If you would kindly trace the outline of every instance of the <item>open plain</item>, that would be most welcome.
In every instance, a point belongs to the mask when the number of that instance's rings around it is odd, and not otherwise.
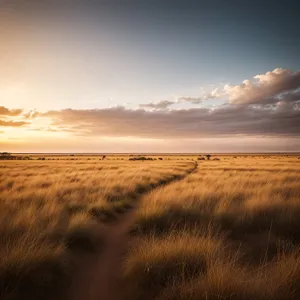
[[[106,157],[77,155],[69,156],[31,155],[29,160],[2,160],[0,164],[0,291],[1,299],[9,300],[22,299],[158,299],[196,299],[300,299],[300,293],[300,223],[300,160],[298,155],[214,155],[210,157],[198,155],[156,155],[148,156],[110,155]]]

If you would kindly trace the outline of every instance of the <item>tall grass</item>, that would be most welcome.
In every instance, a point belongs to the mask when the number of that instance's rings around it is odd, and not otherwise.
[[[0,172],[0,298],[8,300],[23,299],[66,299],[66,292],[71,283],[76,268],[78,257],[86,253],[92,254],[101,250],[105,242],[103,236],[104,229],[103,222],[116,220],[121,212],[133,206],[140,195],[157,185],[176,176],[181,175],[194,166],[190,163],[108,161],[90,160],[82,158],[78,160],[58,160],[49,160],[9,161],[1,161]]]
[[[249,299],[300,299],[300,260],[300,163],[297,158],[285,157],[225,157],[219,161],[199,161],[198,170],[184,179],[154,191],[144,197],[137,213],[136,221],[132,229],[133,241],[124,265],[123,277],[126,284],[128,299]]]

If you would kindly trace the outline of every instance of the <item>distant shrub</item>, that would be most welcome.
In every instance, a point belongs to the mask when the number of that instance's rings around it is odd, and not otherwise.
[[[149,158],[142,156],[138,156],[140,157],[132,157],[128,159],[131,161],[137,161],[135,160],[139,161],[152,160],[154,159],[149,157]]]
[[[11,156],[11,153],[7,152],[0,152],[0,156],[6,156],[4,157],[8,156]]]
[[[31,157],[27,156],[25,156],[21,158],[23,159],[21,160],[31,160]]]
[[[27,156],[16,156],[6,152],[2,152],[1,154],[0,152],[0,160],[31,160],[31,157]]]

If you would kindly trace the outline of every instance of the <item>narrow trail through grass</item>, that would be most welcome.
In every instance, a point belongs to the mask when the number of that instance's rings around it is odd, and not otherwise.
[[[92,255],[83,259],[80,273],[76,278],[71,289],[70,300],[116,300],[123,299],[121,290],[118,282],[121,271],[122,261],[127,250],[130,239],[129,231],[135,220],[136,207],[122,214],[117,222],[107,225],[105,236],[105,243],[104,248],[96,257]],[[195,162],[194,166],[188,170],[185,174],[164,180],[149,189],[145,189],[141,194],[140,192],[138,199],[133,199],[138,205],[144,196],[153,191],[184,179],[192,173],[196,171],[199,163]]]

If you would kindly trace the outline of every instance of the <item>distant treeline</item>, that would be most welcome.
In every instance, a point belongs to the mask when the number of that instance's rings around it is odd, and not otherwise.
[[[32,158],[28,156],[17,156],[10,154],[12,153],[6,152],[1,152],[0,155],[0,160],[31,160]]]
[[[137,156],[139,157],[133,157],[129,158],[129,160],[133,161],[140,160],[138,161],[142,160],[140,161],[149,160],[156,160],[156,158],[147,157],[141,156]],[[163,160],[162,158],[158,158],[159,160]]]

